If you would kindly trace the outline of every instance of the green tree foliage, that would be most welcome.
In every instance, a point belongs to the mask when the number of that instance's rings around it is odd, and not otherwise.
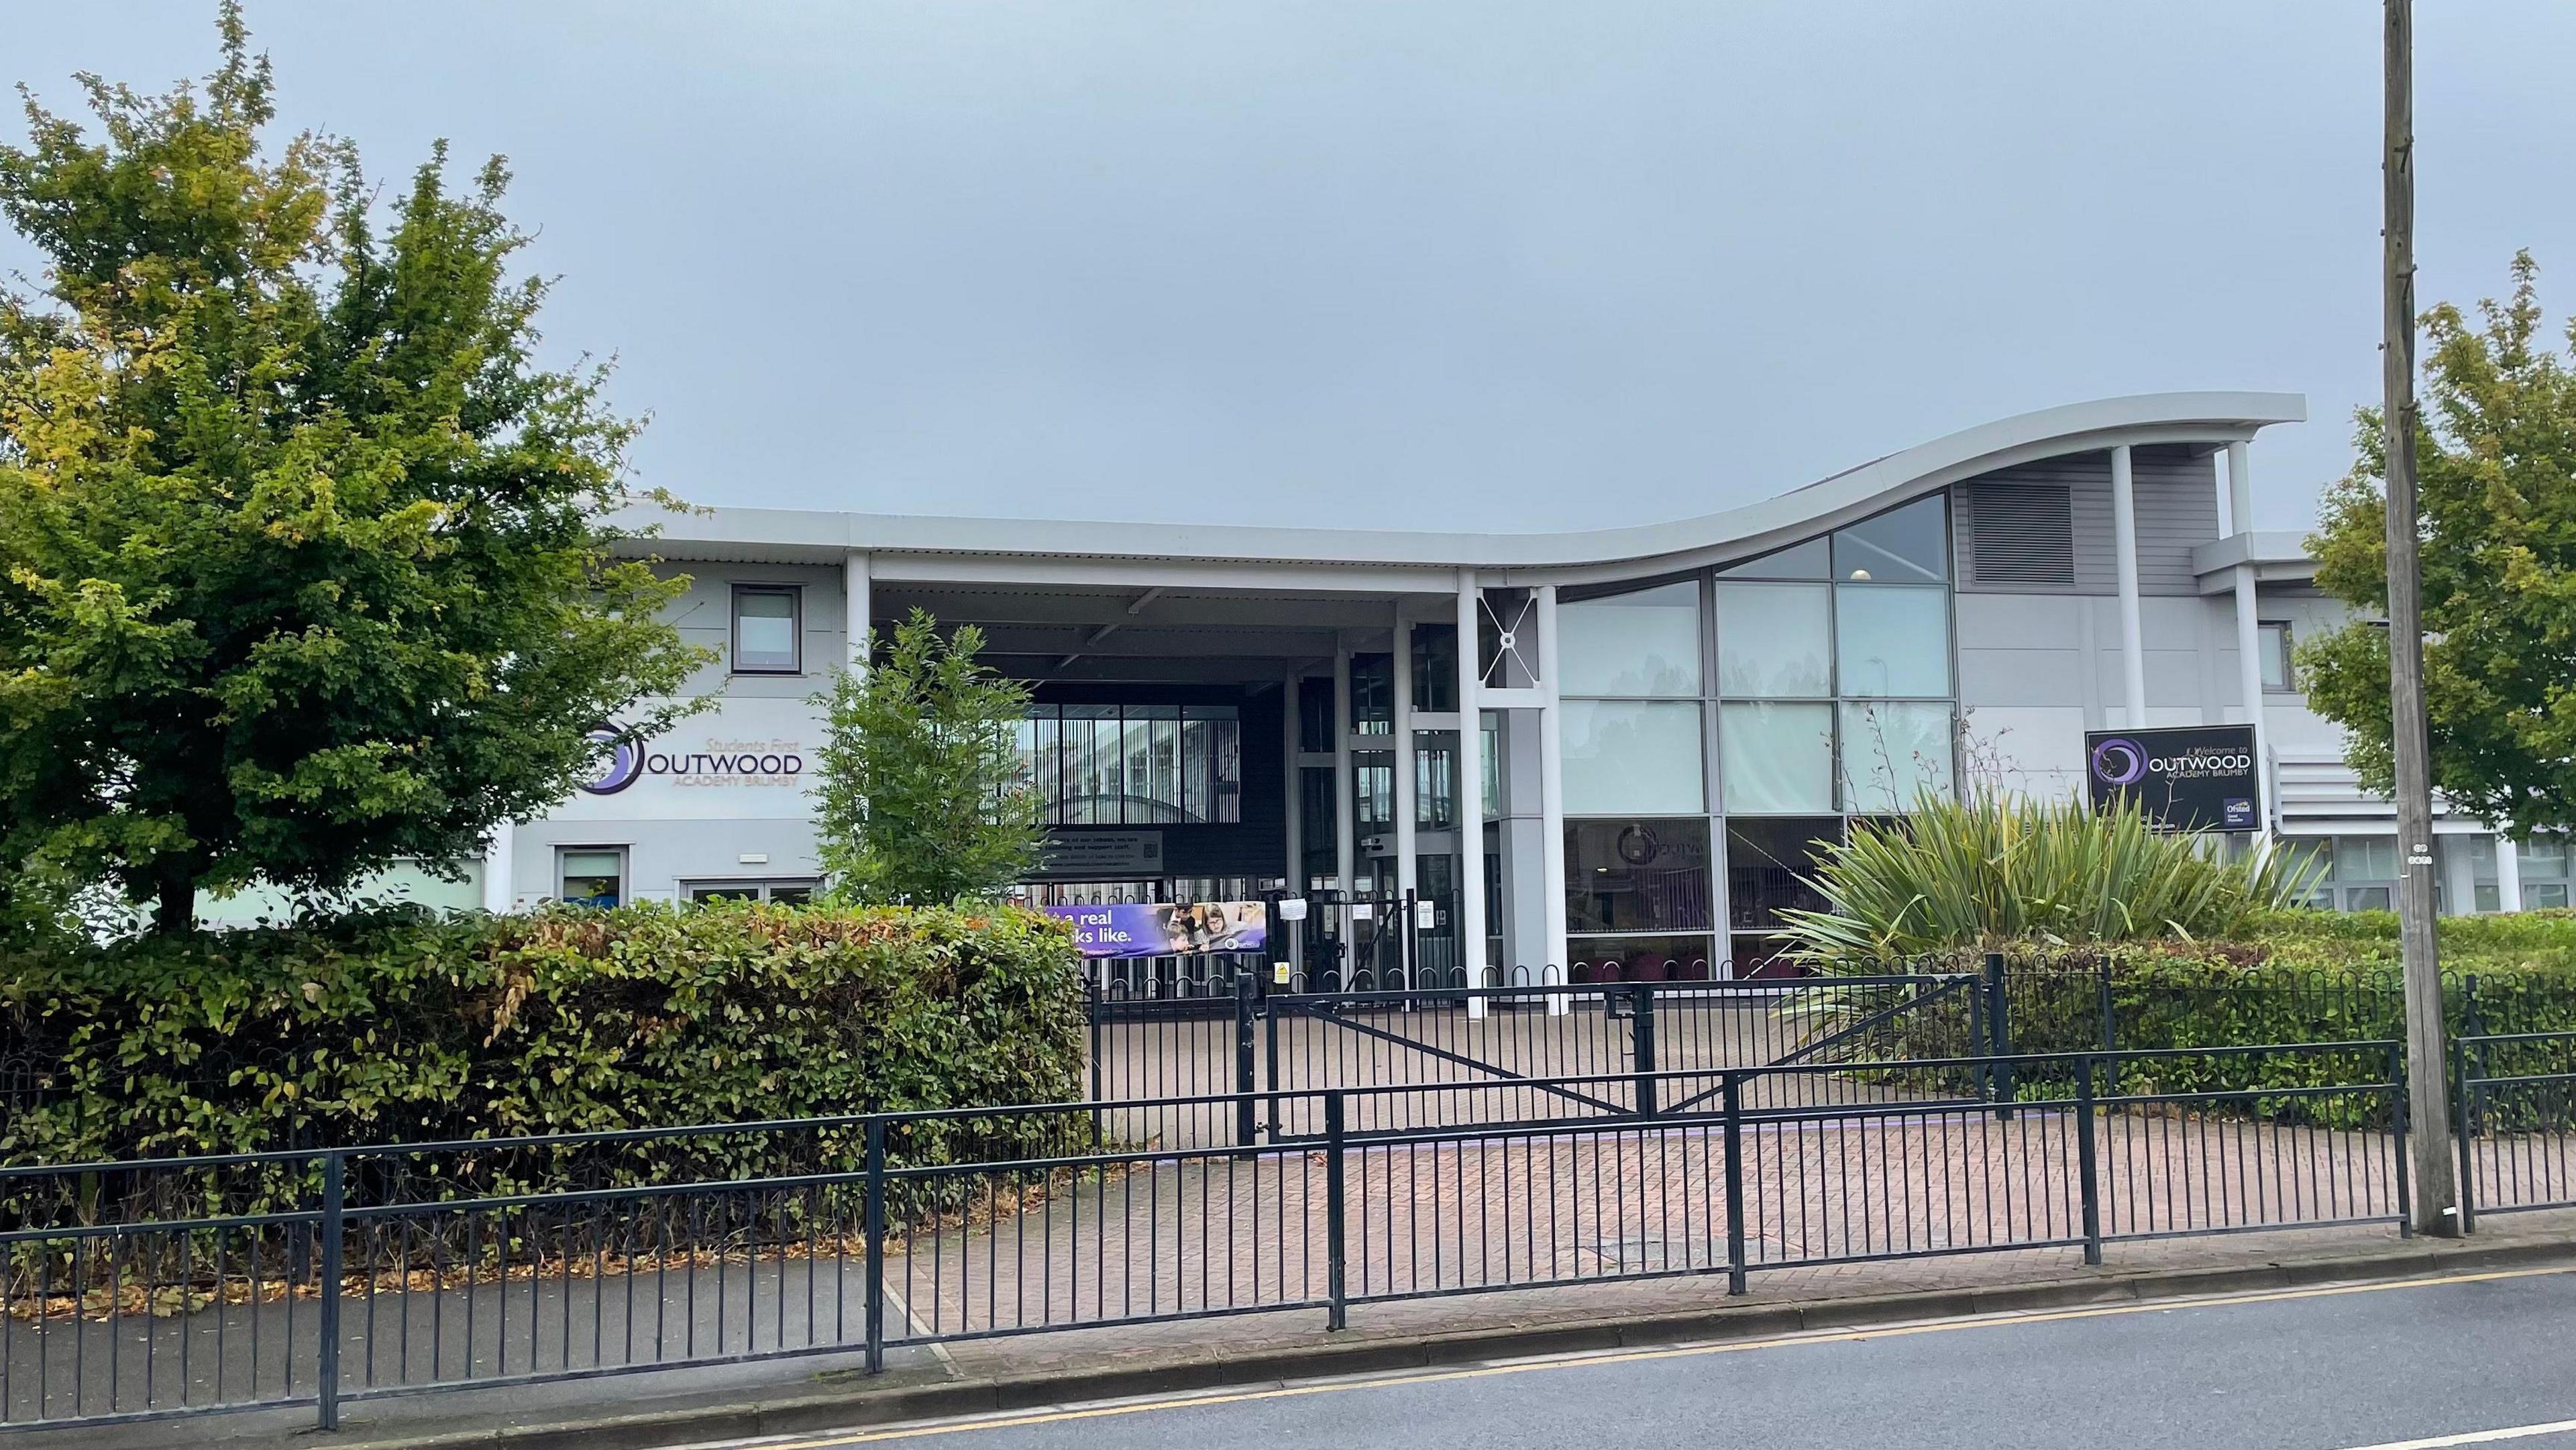
[[[2061,944],[2222,935],[2240,928],[2259,912],[2302,898],[2314,869],[2286,852],[2267,849],[2233,861],[2216,858],[2200,837],[2155,832],[2134,802],[2100,813],[2083,803],[1980,790],[1958,799],[1926,789],[1905,817],[1855,823],[1848,841],[1827,847],[1814,882],[1829,904],[1824,911],[1788,911],[1785,934],[1800,957],[1830,965],[1872,970],[1910,958],[2016,941]]]
[[[2528,253],[2515,257],[2511,299],[2480,303],[2476,325],[2448,303],[2426,314],[2425,417],[2418,441],[2426,701],[2434,787],[2467,812],[2526,833],[2576,820],[2576,370],[2576,357],[2551,345],[2534,284],[2536,269]],[[2365,620],[2315,639],[2299,652],[2310,706],[2346,729],[2350,760],[2368,785],[2384,793],[2394,786],[2385,626]],[[2311,541],[2322,588],[2383,620],[2387,604],[2384,457],[2381,416],[2365,409],[2359,417],[2357,464],[2327,495],[2319,530]],[[2576,350],[2576,326],[2563,333]]]
[[[861,672],[844,673],[827,696],[827,739],[818,756],[817,826],[823,865],[834,875],[833,894],[856,903],[938,905],[964,899],[993,899],[1035,866],[1039,844],[1034,793],[1019,764],[1015,735],[1030,702],[1026,687],[976,663],[984,637],[971,625],[944,639],[928,613],[917,610],[895,628],[887,655]]]
[[[448,189],[443,146],[382,209],[349,145],[307,132],[268,153],[272,78],[231,3],[221,11],[223,63],[205,84],[151,97],[84,76],[94,128],[26,99],[27,145],[0,148],[0,212],[46,261],[41,294],[0,296],[0,878],[46,883],[110,881],[172,929],[189,924],[195,892],[265,881],[327,895],[398,856],[442,860],[470,852],[490,826],[560,800],[597,753],[585,733],[613,713],[649,735],[679,707],[630,710],[636,697],[676,694],[696,658],[658,614],[678,586],[609,553],[604,515],[633,501],[621,467],[634,428],[602,403],[603,370],[546,371],[533,360],[544,281],[510,272],[525,238],[499,211],[507,173],[496,157],[461,194]]]

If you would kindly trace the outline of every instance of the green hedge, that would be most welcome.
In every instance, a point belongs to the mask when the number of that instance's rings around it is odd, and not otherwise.
[[[2347,915],[2301,911],[2263,914],[2241,939],[2218,941],[2167,939],[2072,949],[2053,943],[2016,943],[2005,946],[2011,1046],[2016,1054],[2087,1052],[2104,1045],[2102,970],[2108,968],[2112,1039],[2124,1051],[2402,1039],[2404,1015],[2395,917],[2386,913]],[[2447,918],[2440,923],[2447,1017],[2454,1033],[2576,1031],[2576,913],[2537,912],[2506,916]],[[2122,1068],[2122,1092],[2161,1093],[2323,1086],[2384,1078],[2388,1065],[2374,1052],[2188,1057],[2128,1062]],[[1899,1020],[1893,1055],[1941,1056],[1968,1032],[1969,1000],[1962,996]],[[2266,1118],[2362,1126],[2377,1118],[2356,1099],[2277,1100],[2262,1105]],[[2576,1071],[2576,1051],[2548,1044],[2488,1051],[2485,1071]],[[2062,1099],[2071,1089],[2071,1074],[2032,1067],[2022,1070],[2017,1096]],[[1966,953],[1926,965],[1965,972],[1981,969],[1982,953]]]
[[[315,924],[0,955],[1,1093],[15,1099],[0,1129],[0,1162],[30,1163],[564,1133],[1081,1098],[1086,1029],[1079,962],[1062,927],[1028,911],[797,909],[741,904],[446,920],[381,914]],[[756,1136],[624,1153],[589,1178],[848,1166],[855,1136],[827,1143]],[[525,1182],[537,1174],[483,1163],[485,1176]],[[913,1143],[912,1162],[959,1146]],[[459,1171],[427,1160],[404,1171]]]

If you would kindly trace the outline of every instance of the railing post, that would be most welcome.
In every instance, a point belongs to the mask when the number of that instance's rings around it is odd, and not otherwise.
[[[2394,1156],[2394,1186],[2396,1215],[2401,1237],[2412,1238],[2412,1191],[2410,1161],[2408,1085],[2403,1042],[2395,1042],[2389,1046],[2389,1089],[2392,1095],[2392,1144]]]
[[[1275,1143],[1281,1131],[1279,1088],[1280,1074],[1279,1014],[1275,1004],[1265,999],[1262,1010],[1264,1044],[1263,1059],[1263,1083],[1267,1092],[1265,1116],[1269,1136]]]
[[[1103,1021],[1105,1001],[1097,981],[1086,976],[1085,984],[1090,1052],[1090,1096],[1093,1102],[1103,1101]]]
[[[863,1214],[866,1272],[864,1323],[865,1333],[865,1368],[870,1375],[884,1371],[884,1319],[885,1315],[884,1256],[886,1233],[885,1123],[882,1117],[872,1116],[866,1125],[865,1192]]]
[[[1747,1236],[1744,1218],[1744,1190],[1742,1160],[1742,1106],[1739,1074],[1729,1071],[1721,1075],[1727,1218],[1728,1294],[1741,1296],[1747,1292]]]
[[[1346,1328],[1346,1142],[1345,1101],[1342,1091],[1327,1091],[1324,1104],[1326,1147],[1326,1203],[1328,1330],[1338,1331]]]
[[[2465,977],[2463,985],[2464,1008],[2460,1042],[2482,1039],[2486,1033],[2479,987],[2479,977],[2473,973]],[[2486,1050],[2482,1041],[2479,1048],[2480,1066],[2479,1077],[2487,1076],[2485,1069]],[[2472,1115],[2461,1120],[2466,1123],[2474,1123],[2478,1119]],[[2463,1231],[2466,1231],[2466,1212],[2464,1208],[2463,1215]],[[2454,1078],[2465,1073],[2464,1064]]]
[[[2475,1157],[2473,1149],[2473,1125],[2476,1120],[2469,1103],[2468,1045],[2465,1039],[2453,1043],[2453,1106],[2458,1166],[2458,1210],[2460,1231],[2464,1235],[2474,1232],[2475,1216]]]
[[[344,1156],[335,1150],[324,1154],[320,1228],[321,1250],[321,1273],[316,1364],[318,1428],[327,1431],[339,1428],[341,1307],[344,1249]]]
[[[1399,934],[1399,951],[1405,987],[1409,994],[1421,991],[1419,945],[1416,935],[1416,891],[1407,888],[1401,895],[1401,927]]]
[[[2103,1262],[2098,1177],[2098,1152],[2096,1142],[2096,1104],[2093,1079],[2094,1059],[2088,1055],[2078,1058],[2075,1105],[2084,1263],[2097,1267]]]
[[[2111,959],[2107,955],[2101,960],[2098,972],[2098,988],[2101,1048],[2105,1053],[2117,1052],[2118,1041],[2112,967]]]
[[[1657,1115],[1659,1108],[1655,1074],[1658,1069],[1654,997],[1651,983],[1641,982],[1632,985],[1632,1035],[1634,1083],[1634,1107],[1638,1117],[1651,1119]]]
[[[1965,1055],[1978,1060],[1971,1070],[1973,1092],[1978,1102],[1991,1101],[1993,1094],[1989,1059],[1991,1038],[1986,1025],[1988,993],[1981,980],[1970,979],[1967,993],[1970,1035]]]
[[[1985,1019],[1989,1035],[1988,1054],[1995,1059],[1991,1074],[1994,1102],[2003,1105],[1996,1116],[2000,1121],[2012,1117],[2011,1105],[2015,1095],[2014,1076],[2010,1059],[2012,1048],[2005,960],[2001,952],[1988,952],[1984,959],[1984,979],[1987,1004]]]
[[[1257,1087],[1255,1059],[1257,1051],[1254,1023],[1256,983],[1250,973],[1238,973],[1235,1009],[1235,1057],[1234,1090],[1236,1097],[1235,1127],[1237,1146],[1250,1147],[1256,1142],[1256,1106],[1254,1097]]]

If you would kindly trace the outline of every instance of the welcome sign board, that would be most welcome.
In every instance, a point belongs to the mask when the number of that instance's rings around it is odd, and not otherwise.
[[[2260,778],[2252,726],[2234,725],[2086,732],[2085,741],[2089,795],[2095,810],[2108,809],[2115,801],[2135,801],[2156,829],[2168,831],[2251,831],[2262,827],[2256,812]]]

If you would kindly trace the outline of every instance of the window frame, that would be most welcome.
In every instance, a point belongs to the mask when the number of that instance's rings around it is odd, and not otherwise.
[[[681,904],[692,906],[706,904],[701,893],[711,891],[749,891],[754,893],[749,899],[761,904],[773,904],[774,893],[780,890],[802,890],[809,893],[806,904],[824,887],[820,876],[796,876],[790,875],[735,878],[714,877],[685,879],[677,885]]]
[[[804,584],[760,581],[729,581],[729,673],[736,675],[779,676],[800,676],[804,674]],[[790,662],[786,665],[745,663],[742,645],[743,599],[753,597],[785,596],[790,604]]]
[[[618,907],[633,904],[635,897],[633,890],[631,843],[592,843],[556,845],[552,876],[553,900],[569,905],[572,899],[565,894],[567,858],[576,854],[613,854],[617,859]]]
[[[2277,684],[2262,675],[2262,666],[2258,664],[2258,677],[2264,695],[2297,695],[2301,693],[2295,667],[2294,649],[2295,639],[2294,621],[2285,620],[2257,620],[2258,647],[2263,651],[2265,664],[2277,658],[2282,678]]]

